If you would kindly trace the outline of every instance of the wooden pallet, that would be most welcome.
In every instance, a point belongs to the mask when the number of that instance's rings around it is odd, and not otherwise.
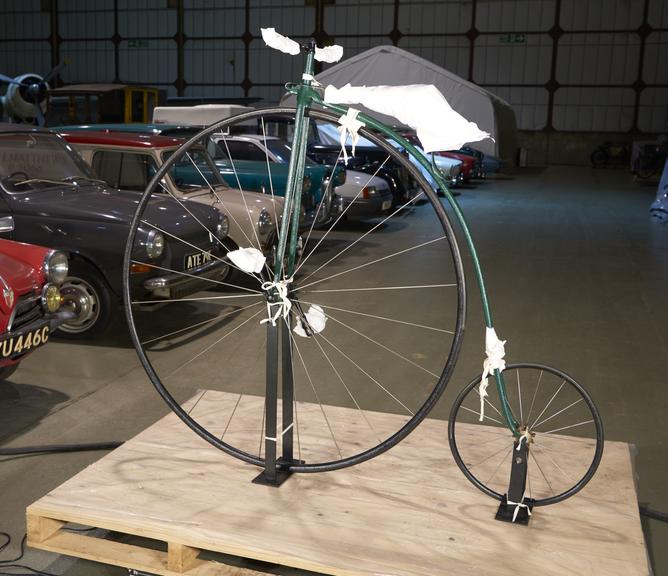
[[[28,545],[45,550],[164,576],[257,576],[267,569],[232,566],[204,557],[216,553],[339,576],[393,575],[397,576],[563,574],[647,575],[649,571],[639,517],[629,449],[625,443],[608,442],[598,474],[580,494],[560,504],[536,510],[528,527],[493,521],[497,504],[469,484],[456,467],[448,450],[444,421],[428,420],[394,450],[358,467],[325,474],[295,475],[278,489],[250,483],[259,470],[221,453],[194,435],[171,414],[28,507]],[[125,535],[124,542],[67,530],[67,523],[75,523]],[[214,407],[236,402],[236,395],[208,392],[204,401]],[[356,420],[346,409],[337,409],[340,416]]]

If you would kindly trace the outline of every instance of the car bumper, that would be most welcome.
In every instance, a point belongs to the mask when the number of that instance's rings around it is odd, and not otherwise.
[[[346,215],[349,219],[363,219],[379,217],[387,213],[392,206],[393,198],[392,194],[388,189],[384,194],[366,199],[358,198],[353,201],[344,197],[341,202]]]
[[[223,277],[227,271],[228,265],[223,259],[218,259],[211,262],[207,263],[183,273],[170,273],[159,276],[146,279],[143,284],[144,289],[156,298],[165,299],[170,299],[181,298],[202,290],[215,286],[215,283],[210,281]]]
[[[11,331],[0,336],[0,367],[13,364],[21,360],[29,353],[45,344],[54,330],[62,324],[76,317],[75,311],[64,308],[55,313],[46,315],[19,328]]]

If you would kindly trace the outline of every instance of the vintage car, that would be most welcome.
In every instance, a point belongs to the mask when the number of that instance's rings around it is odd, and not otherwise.
[[[426,154],[422,148],[413,143],[418,150],[425,156],[429,158],[440,172],[447,185],[454,187],[459,186],[463,181],[463,177],[461,173],[462,162],[453,158],[448,158],[434,154]],[[340,135],[334,125],[318,122],[316,132],[321,143],[327,143],[335,149],[340,149],[339,139]],[[357,143],[355,154],[373,154],[373,150],[377,148],[372,142],[365,138],[360,137]],[[438,189],[437,183],[433,181],[429,173],[416,159],[411,156],[410,160],[426,179],[434,188]],[[390,140],[389,143],[403,151],[402,147]],[[317,149],[321,150],[323,146],[322,145]]]
[[[85,337],[102,333],[110,323],[115,306],[120,302],[124,248],[130,231],[131,221],[137,206],[137,194],[112,189],[97,178],[79,155],[59,136],[50,132],[20,125],[0,125],[0,217],[11,216],[15,223],[14,230],[8,233],[10,239],[39,244],[67,252],[69,257],[69,272],[61,288],[62,301],[75,311],[75,317],[62,324],[57,331],[71,337]],[[229,225],[226,216],[214,208],[192,203],[186,207],[170,197],[152,199],[147,205],[134,248],[130,282],[135,298],[167,299],[201,290],[225,277],[230,268],[221,256]],[[199,264],[193,254],[216,255]]]
[[[270,175],[264,155],[261,160],[251,159],[236,161],[230,160],[226,150],[209,141],[205,145],[224,181],[231,188],[281,197],[285,196],[287,177],[287,166],[275,166]],[[309,228],[317,217],[316,225],[323,226],[336,215],[331,213],[332,208],[337,206],[332,188],[329,183],[333,167],[312,165],[307,167],[302,188],[303,217],[301,223],[304,228]],[[121,132],[165,136],[182,139],[190,138],[201,130],[202,126],[182,126],[162,124],[104,124],[96,125],[63,126],[52,128],[56,132],[66,135],[70,138],[84,139],[78,133],[105,129],[110,135]],[[186,162],[177,168],[174,175],[185,186],[206,184],[202,179],[200,172]],[[338,166],[334,171],[335,185],[343,183],[345,179],[345,170]],[[210,176],[208,159],[200,152],[203,161],[202,172]],[[176,141],[172,141],[173,149],[177,148]],[[77,141],[76,145],[83,151],[83,147]]]
[[[336,185],[334,189],[335,200],[339,205],[334,212],[345,211],[345,217],[352,219],[362,219],[373,218],[384,215],[391,207],[393,198],[388,183],[382,178],[354,170],[345,170],[345,181]],[[255,134],[235,134],[231,135],[213,134],[211,138],[219,147],[228,151],[234,162],[261,159],[262,163],[270,162],[280,164],[288,164],[291,156],[291,148],[282,140],[273,136],[266,136]],[[307,169],[318,165],[307,157],[306,161]]]
[[[165,194],[219,208],[229,216],[228,246],[230,250],[240,247],[257,246],[258,240],[263,252],[268,253],[275,242],[276,235],[276,223],[283,211],[283,199],[231,187],[224,183],[211,158],[203,148],[196,148],[190,155],[198,165],[197,169],[187,157],[176,164],[162,183]],[[82,156],[100,178],[115,188],[136,193],[143,192],[157,170],[184,141],[179,139],[157,135],[111,131],[75,130],[59,132]]]
[[[61,252],[39,246],[0,239],[0,290],[2,294],[0,301],[0,382],[9,378],[30,353],[47,342],[53,330],[65,321],[71,319],[75,314],[67,307],[61,307],[60,286],[68,275],[67,255]],[[0,217],[0,234],[7,234],[13,230],[14,222],[11,216]]]

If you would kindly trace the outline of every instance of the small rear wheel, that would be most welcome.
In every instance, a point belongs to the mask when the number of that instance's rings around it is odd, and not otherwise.
[[[581,385],[560,370],[539,364],[517,364],[508,366],[503,373],[508,401],[514,416],[529,444],[526,496],[535,500],[535,506],[557,503],[575,494],[585,486],[597,469],[603,452],[603,429],[600,416],[591,398]],[[516,439],[503,420],[500,397],[495,383],[491,380],[487,390],[483,421],[479,420],[480,410],[479,375],[465,387],[454,402],[449,419],[449,442],[455,461],[466,477],[483,492],[501,501],[508,488],[513,449]]]

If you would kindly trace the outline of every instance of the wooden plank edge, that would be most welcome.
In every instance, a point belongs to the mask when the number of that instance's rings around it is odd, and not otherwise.
[[[196,557],[201,550],[175,543],[168,543],[168,550],[173,549],[173,561],[170,565],[170,553],[140,546],[113,541],[94,536],[71,532],[61,529],[65,522],[42,517],[29,516],[29,522],[34,528],[29,528],[27,544],[31,547],[101,563],[142,571],[161,576],[268,576],[268,573],[227,565],[209,560],[201,560]],[[48,536],[44,537],[37,527],[47,526],[53,528],[57,523],[60,527],[56,531],[50,530]]]

